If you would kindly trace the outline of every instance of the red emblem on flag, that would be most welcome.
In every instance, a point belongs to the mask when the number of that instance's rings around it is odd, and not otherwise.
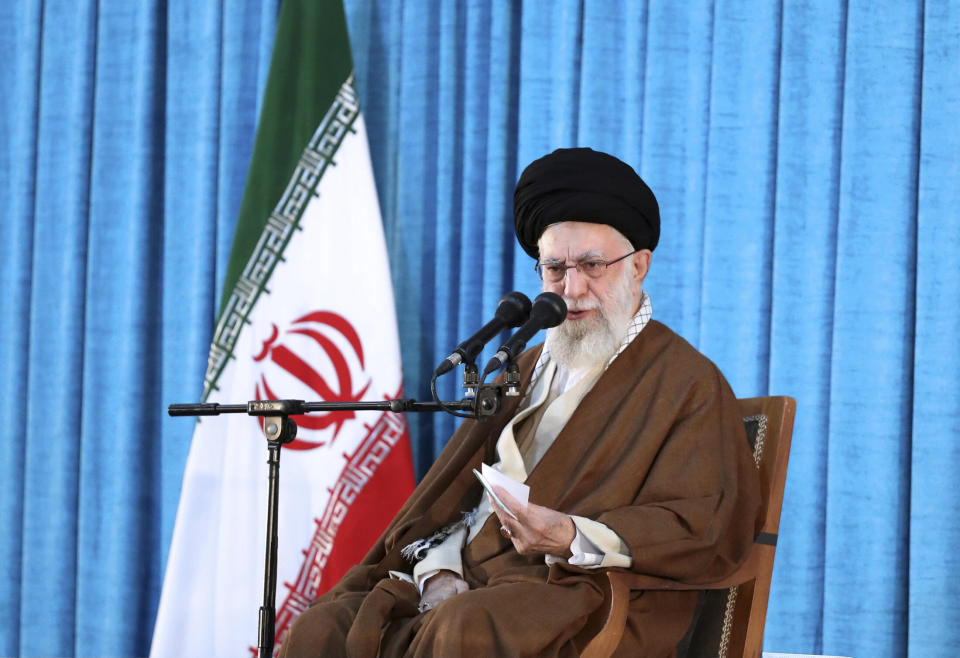
[[[278,342],[280,333],[276,325],[272,325],[272,335],[263,342],[262,351],[252,359],[263,364],[255,390],[256,399],[305,399],[318,398],[322,401],[357,401],[363,398],[370,386],[370,380],[359,390],[354,389],[355,371],[362,377],[364,373],[364,361],[363,348],[358,334],[354,328],[343,316],[327,311],[314,311],[294,320],[283,335],[283,342]],[[355,418],[353,411],[332,411],[292,417],[298,425],[298,437],[284,448],[297,450],[308,450],[332,444],[345,423]],[[275,386],[267,382],[268,373]],[[276,385],[281,378],[287,379],[280,385]]]

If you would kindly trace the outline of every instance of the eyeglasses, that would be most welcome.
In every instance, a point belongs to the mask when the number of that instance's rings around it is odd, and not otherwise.
[[[592,279],[598,279],[604,275],[608,267],[629,257],[640,250],[635,250],[616,259],[608,261],[593,259],[583,260],[570,265],[560,261],[551,261],[537,262],[534,267],[541,280],[548,283],[559,283],[564,279],[568,270],[574,268],[581,274]]]

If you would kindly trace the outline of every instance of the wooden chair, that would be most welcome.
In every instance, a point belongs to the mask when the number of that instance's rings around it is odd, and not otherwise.
[[[753,549],[745,563],[730,577],[723,581],[710,584],[705,592],[687,653],[689,657],[746,658],[760,658],[766,613],[796,405],[794,398],[778,396],[743,399],[739,401],[747,433],[760,474],[762,499],[761,508],[762,528],[755,538]],[[611,656],[619,643],[625,626],[630,590],[650,588],[650,578],[624,571],[607,571],[606,604],[599,616],[603,626],[585,648],[582,656],[592,658]],[[670,582],[666,587],[705,590],[704,586],[680,586]]]

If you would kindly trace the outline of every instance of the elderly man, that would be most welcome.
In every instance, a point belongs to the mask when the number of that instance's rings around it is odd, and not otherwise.
[[[520,245],[533,257],[545,291],[560,293],[568,305],[567,319],[518,360],[524,378],[523,395],[508,402],[495,418],[464,423],[369,555],[300,617],[283,643],[283,655],[400,655],[449,656],[576,655],[590,639],[583,634],[588,617],[603,603],[600,582],[606,568],[628,569],[661,579],[694,585],[724,579],[747,557],[757,523],[758,482],[734,396],[718,368],[667,327],[651,319],[652,306],[643,285],[659,235],[659,211],[654,195],[630,166],[609,155],[586,149],[561,149],[534,162],[523,172],[514,194],[515,228]],[[681,656],[697,609],[697,591],[647,590],[631,601],[621,651],[626,656]],[[496,489],[509,513],[486,497],[471,471],[485,462],[530,487],[530,502],[525,506],[501,489]]]

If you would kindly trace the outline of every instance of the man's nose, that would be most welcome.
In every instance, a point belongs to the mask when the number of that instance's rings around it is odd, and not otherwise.
[[[587,282],[586,277],[575,268],[567,269],[564,281],[564,293],[567,297],[574,298],[582,296],[587,291]]]

